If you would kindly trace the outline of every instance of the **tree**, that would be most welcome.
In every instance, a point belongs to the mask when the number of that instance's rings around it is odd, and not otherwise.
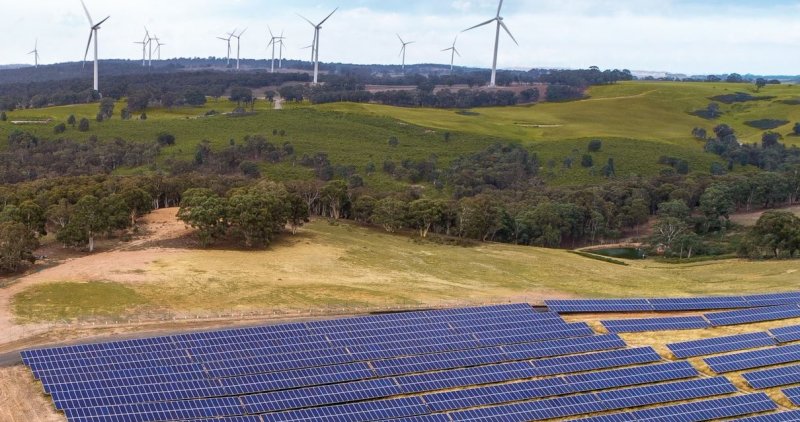
[[[132,113],[142,112],[146,110],[148,106],[151,99],[151,95],[149,91],[145,90],[137,90],[129,95],[127,103],[127,109]]]
[[[0,222],[0,271],[7,272],[15,272],[20,270],[28,263],[34,263],[35,259],[33,252],[38,246],[38,241],[34,235],[21,223],[9,221]]]
[[[162,132],[157,135],[157,141],[159,145],[163,147],[167,146],[171,146],[175,144],[176,139],[175,136],[170,133],[166,132]]]
[[[584,154],[582,157],[581,163],[582,167],[586,168],[590,168],[593,167],[593,157],[589,154]]]
[[[667,251],[672,251],[676,241],[682,236],[689,231],[689,227],[683,220],[673,217],[659,217],[658,220],[653,227],[653,233],[650,239],[650,245],[663,245]]]
[[[496,201],[485,195],[480,195],[475,197],[465,198],[459,201],[458,208],[458,225],[460,230],[461,236],[486,241],[492,238],[502,226],[501,221],[501,210]]]
[[[0,121],[4,121],[3,122],[7,121],[7,115],[5,111],[1,111],[3,112],[0,112]]]
[[[767,85],[767,80],[763,78],[758,78],[755,83],[756,87],[757,92],[758,91]]]
[[[136,226],[136,222],[139,217],[153,210],[153,200],[151,195],[141,188],[130,186],[121,191],[120,194],[127,210],[130,221],[129,226],[132,227]]]
[[[408,216],[412,226],[419,231],[420,237],[426,238],[432,227],[443,219],[445,210],[444,204],[438,201],[425,199],[421,199],[412,202],[409,207],[409,211]]]
[[[659,204],[657,213],[660,218],[674,218],[682,220],[686,220],[689,216],[691,211],[689,207],[687,206],[685,201],[676,199]]]
[[[405,226],[408,216],[408,204],[405,202],[392,197],[387,197],[377,202],[373,211],[372,218],[372,222],[381,225],[388,233],[393,233],[399,230]]]
[[[195,188],[186,191],[183,196],[178,214],[179,219],[197,230],[203,247],[208,246],[215,240],[225,234],[227,230],[227,202],[210,190]]]
[[[388,145],[391,147],[396,147],[399,145],[399,141],[397,137],[395,136],[391,136],[388,141]]]
[[[99,114],[105,119],[109,119],[113,116],[115,105],[114,99],[109,97],[105,97],[100,101],[99,110]]]
[[[76,124],[76,118],[74,115],[70,115],[67,120],[67,124],[71,125],[74,128]]]
[[[793,127],[793,135],[796,136],[800,136],[800,122],[797,122]]]
[[[198,90],[189,90],[184,96],[186,104],[193,106],[202,106],[206,104],[207,100],[206,95],[202,92]]]
[[[63,134],[66,130],[66,126],[64,123],[60,123],[56,125],[53,130],[54,132],[54,134]]]
[[[327,183],[320,192],[320,198],[324,209],[323,213],[328,215],[337,221],[342,215],[349,202],[348,188],[346,182],[339,180],[334,180]]]
[[[263,184],[248,190],[240,190],[235,192],[228,201],[227,217],[232,231],[243,238],[247,247],[269,245],[276,235],[285,228],[288,218],[288,207],[285,199],[287,191],[272,184]]]
[[[591,152],[599,152],[602,148],[602,140],[594,139],[596,140],[591,140],[588,145],[588,151]]]
[[[260,177],[261,175],[260,169],[258,163],[253,161],[244,161],[240,163],[239,168],[244,176],[255,179]]]
[[[744,79],[740,74],[736,73],[731,73],[733,74],[728,75],[726,79],[726,82],[731,83],[741,83],[745,80]]]
[[[247,105],[253,102],[254,98],[252,90],[248,88],[242,87],[232,87],[230,96],[229,101],[236,102],[238,107],[241,107],[242,103]]]
[[[777,211],[768,211],[761,216],[756,224],[752,229],[748,237],[755,246],[759,248],[768,250],[774,258],[779,259],[786,256],[794,258],[800,247],[800,219],[791,212]]]
[[[90,124],[88,119],[86,118],[82,118],[78,126],[78,130],[82,132],[88,132],[90,128]]]
[[[723,227],[723,220],[729,219],[730,213],[734,211],[734,205],[733,200],[728,190],[719,185],[713,185],[704,191],[700,199],[700,209],[706,218],[705,229],[706,232],[715,229],[719,229]]]
[[[66,244],[78,246],[87,246],[90,253],[94,251],[94,245],[95,237],[108,229],[108,219],[103,209],[100,201],[97,197],[90,195],[86,195],[81,198],[72,209],[72,214],[68,223],[63,230],[59,231],[57,236],[58,240]]]
[[[295,193],[289,193],[286,199],[288,210],[288,221],[293,235],[297,233],[298,229],[308,222],[309,222],[310,212],[309,208],[304,199]]]
[[[603,167],[602,172],[603,176],[607,177],[608,178],[615,176],[616,176],[615,166],[614,159],[610,157],[608,160],[607,164]]]

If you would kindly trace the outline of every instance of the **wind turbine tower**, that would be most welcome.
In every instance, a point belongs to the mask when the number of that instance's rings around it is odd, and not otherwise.
[[[99,92],[99,81],[98,58],[98,33],[101,26],[104,23],[111,17],[109,16],[99,22],[100,23],[95,24],[90,15],[85,3],[81,0],[81,3],[85,12],[90,25],[90,32],[85,54],[84,59],[84,68],[93,39],[94,39],[94,75],[93,90]]]
[[[317,24],[315,24],[308,19],[300,15],[300,17],[308,22],[314,29],[314,37],[312,45],[312,61],[314,65],[313,84],[318,85],[319,63],[320,32],[322,28],[322,25],[338,10],[338,6],[334,11],[330,13],[327,17]]]
[[[456,44],[458,37],[456,37],[451,47],[442,50],[442,52],[450,51],[451,53],[451,60],[450,71],[451,75],[453,73],[454,65],[454,59],[455,55],[461,56],[456,47]]]
[[[280,45],[279,50],[279,69],[282,69],[283,53],[283,51],[285,47],[285,39],[283,31],[281,33],[281,38],[279,42]]]
[[[234,36],[230,33],[228,33],[228,37],[227,38],[223,37],[216,37],[220,40],[226,41],[227,43],[227,65],[230,66],[231,52],[231,40]],[[234,30],[235,34],[236,30]]]
[[[33,54],[35,59],[35,68],[38,68],[39,62],[38,42],[38,38],[35,43],[35,49],[28,53],[29,55]]]
[[[397,34],[397,36],[400,41],[402,45],[400,52],[400,56],[402,56],[402,70],[404,73],[405,67],[405,63],[407,47],[409,45],[415,43],[415,41],[406,42],[401,38],[399,34]]]
[[[237,35],[235,33],[229,34],[232,37],[237,39],[237,50],[236,65],[236,69],[239,70],[240,68],[240,52],[241,40],[241,36],[246,32],[247,28],[246,28]]]
[[[276,37],[272,32],[268,25],[268,29],[270,36],[270,41],[267,47],[272,47],[271,73],[275,73],[275,59],[276,47],[280,46],[281,51],[282,49],[283,32],[280,37]]]
[[[157,36],[154,38],[157,44],[156,50],[157,54],[157,57],[160,62],[161,59],[161,47],[167,44],[163,43],[161,43],[159,38]]]
[[[499,48],[500,32],[501,26],[517,45],[519,44],[505,24],[504,19],[501,15],[501,12],[503,4],[503,0],[500,0],[496,16],[489,20],[462,31],[465,32],[496,22],[496,33],[494,49],[493,63],[490,83],[489,87],[496,87],[496,76],[498,52]]]

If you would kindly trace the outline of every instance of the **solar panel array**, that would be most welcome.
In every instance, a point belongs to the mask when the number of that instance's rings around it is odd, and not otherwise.
[[[636,319],[606,320],[602,321],[603,326],[611,333],[623,333],[646,332],[658,331],[699,329],[710,328],[710,324],[703,317],[697,316],[690,316],[686,317],[676,317],[658,318]]]
[[[637,299],[582,300],[550,300],[544,301],[550,311],[561,313],[593,313],[616,312],[647,312],[670,311],[699,311],[725,309],[738,309],[796,304],[800,303],[800,291],[783,293],[743,296],[711,297],[671,298]]]
[[[703,420],[751,415],[775,410],[777,405],[763,394],[743,394],[724,376],[704,377],[687,361],[665,361],[652,347],[629,347],[615,332],[654,331],[665,329],[711,327],[703,317],[622,320],[605,325],[611,333],[598,335],[585,323],[569,323],[553,312],[538,312],[527,304],[384,315],[249,328],[29,351],[23,352],[23,360],[70,422],[140,421],[145,422],[187,421],[244,422],[289,421],[393,421],[425,422],[542,420],[556,418],[579,418],[603,413],[587,420],[629,421],[636,420]],[[800,345],[776,346],[775,334],[792,335],[791,327],[765,332],[672,344],[668,347],[678,359],[756,348],[765,349],[708,358],[705,362],[718,373],[800,361]],[[793,385],[800,370],[788,367],[744,374],[753,388]],[[792,420],[790,412],[764,414],[777,420]],[[639,306],[633,302],[619,301],[617,306]]]

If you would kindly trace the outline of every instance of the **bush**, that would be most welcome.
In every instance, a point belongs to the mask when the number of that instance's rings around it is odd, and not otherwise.
[[[99,122],[103,122],[105,118],[104,114],[100,113],[99,112],[96,116],[96,121]]]
[[[599,152],[602,148],[602,140],[593,140],[589,142],[588,149],[589,152]]]
[[[201,106],[205,105],[207,100],[205,94],[197,90],[190,90],[185,95],[185,100],[186,104],[193,106]]]
[[[140,116],[140,120],[147,120],[147,114],[143,112]]]
[[[584,154],[582,158],[581,163],[582,167],[586,168],[590,168],[593,167],[593,158],[592,156],[588,154]]]
[[[160,146],[171,146],[175,144],[175,140],[176,140],[175,136],[171,134],[166,132],[161,132],[163,133],[158,134],[157,141]]]
[[[57,134],[61,134],[65,132],[66,130],[66,124],[62,123],[60,123],[54,127],[54,133]]]
[[[0,112],[0,121],[7,121],[7,116],[6,112],[2,111],[4,112]]]
[[[88,132],[90,128],[90,124],[88,119],[86,118],[82,118],[78,126],[78,130],[82,132]]]
[[[748,126],[762,130],[771,130],[789,124],[790,122],[786,120],[774,119],[762,119],[758,120],[748,121],[744,123]]]
[[[76,123],[77,123],[76,118],[74,115],[70,115],[67,120],[67,124],[72,125],[70,126],[75,127]]]
[[[397,137],[393,136],[391,137],[390,137],[388,141],[388,145],[391,147],[396,147],[399,145],[399,141]]]

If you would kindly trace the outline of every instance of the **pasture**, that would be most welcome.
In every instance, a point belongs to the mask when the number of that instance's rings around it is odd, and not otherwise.
[[[121,121],[118,115],[125,102],[117,102],[114,119],[103,122],[95,122],[96,104],[21,110],[9,113],[9,122],[0,122],[0,138],[15,130],[26,130],[44,138],[55,137],[51,128],[71,115],[89,118],[91,129],[85,133],[69,127],[63,136],[83,140],[93,137],[109,140],[119,137],[132,141],[154,142],[159,132],[169,132],[176,136],[176,145],[162,149],[161,162],[169,158],[191,160],[200,141],[208,140],[214,148],[221,149],[250,135],[264,135],[274,144],[293,143],[297,157],[326,152],[334,165],[352,165],[368,184],[380,188],[399,189],[404,185],[379,171],[384,160],[424,160],[435,157],[440,168],[446,168],[454,158],[481,150],[496,142],[517,142],[529,147],[539,155],[543,174],[553,184],[585,184],[603,180],[599,170],[611,157],[615,160],[617,176],[641,175],[653,176],[664,168],[656,162],[663,155],[686,159],[693,171],[707,173],[717,157],[702,151],[703,143],[690,137],[693,127],[703,127],[709,131],[720,122],[732,125],[744,142],[758,142],[763,131],[746,125],[749,120],[777,119],[791,122],[775,130],[786,136],[784,142],[795,145],[799,139],[789,135],[794,122],[800,121],[800,106],[786,104],[800,96],[800,91],[793,85],[769,86],[756,93],[754,87],[746,84],[631,82],[590,88],[588,100],[564,103],[544,103],[531,106],[473,109],[468,114],[453,110],[401,108],[367,104],[342,103],[313,106],[305,104],[287,104],[284,110],[275,110],[264,100],[256,101],[255,114],[236,118],[224,115],[204,116],[208,111],[229,112],[236,105],[226,99],[210,100],[204,107],[154,108],[147,111],[148,120]],[[775,98],[742,103],[722,104],[723,116],[713,122],[689,114],[707,106],[713,97],[738,92]],[[313,177],[308,169],[287,163],[263,166],[262,172],[277,181]],[[603,150],[594,154],[594,169],[580,167],[580,160],[590,139],[603,139]],[[50,124],[11,125],[10,121],[53,119]],[[120,174],[153,171],[149,168],[119,169]],[[387,142],[390,137],[397,137],[400,145],[392,148]],[[370,162],[379,170],[369,175],[365,169]],[[570,157],[573,162],[572,168],[565,168],[564,161]],[[285,131],[285,136],[273,135],[273,131]],[[449,141],[445,141],[445,131],[451,134]]]

